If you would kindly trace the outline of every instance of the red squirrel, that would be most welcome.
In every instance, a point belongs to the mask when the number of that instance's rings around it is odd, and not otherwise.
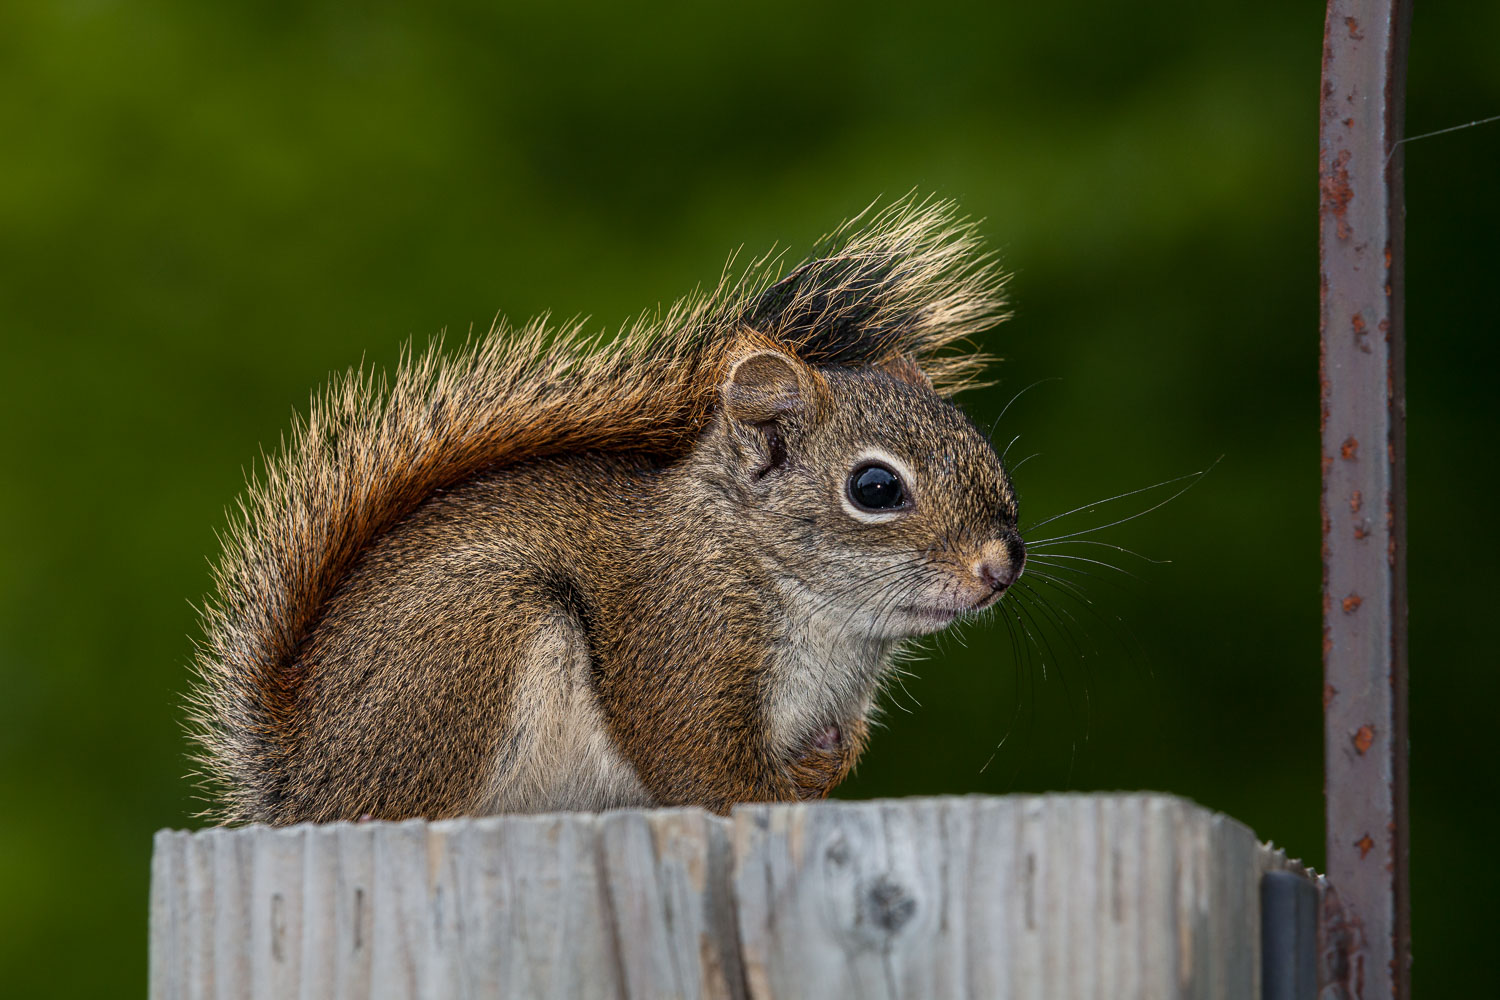
[[[1013,486],[990,440],[948,399],[980,378],[987,361],[969,339],[1002,319],[1001,278],[951,204],[904,202],[836,231],[825,250],[781,276],[767,262],[605,342],[535,322],[517,331],[501,329],[449,356],[437,347],[405,356],[390,381],[356,372],[334,379],[240,500],[204,611],[190,724],[219,821],[277,823],[688,804],[726,812],[735,802],[821,798],[847,775],[867,743],[869,718],[899,645],[992,606],[1018,578],[1025,560]]]

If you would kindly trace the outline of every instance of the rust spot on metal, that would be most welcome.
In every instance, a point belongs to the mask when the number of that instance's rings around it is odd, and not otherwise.
[[[1353,17],[1345,17],[1345,23],[1349,38],[1356,41],[1363,40],[1364,36],[1360,33],[1358,20]]]
[[[1361,859],[1365,858],[1375,845],[1373,840],[1367,833],[1358,840],[1353,843],[1359,849]]]
[[[1392,252],[1390,244],[1387,243],[1384,250],[1384,263],[1387,270],[1391,269],[1392,261]],[[1382,320],[1380,328],[1385,329],[1388,325],[1388,320]]]
[[[1344,127],[1349,130],[1353,130],[1355,122],[1354,117],[1350,117],[1343,120]]]
[[[1352,593],[1341,601],[1341,605],[1343,612],[1347,614],[1353,614],[1362,604],[1362,598],[1357,594]]]
[[[1351,513],[1358,513],[1362,506],[1362,491],[1356,490],[1352,492],[1349,502]]]
[[[1356,312],[1352,318],[1351,323],[1358,349],[1365,353],[1373,353],[1366,339],[1368,330],[1366,323],[1361,313]]]
[[[1368,521],[1362,520],[1354,526],[1353,536],[1357,540],[1362,540],[1369,536],[1370,533],[1368,525]]]
[[[1330,706],[1334,698],[1337,694],[1337,690],[1332,684],[1324,682],[1322,701],[1325,710]],[[1331,646],[1331,640],[1325,635],[1325,654]]]
[[[1367,723],[1359,727],[1352,739],[1353,744],[1357,752],[1362,755],[1367,752],[1374,742],[1375,730],[1373,726]]]
[[[1325,882],[1322,893],[1319,943],[1321,947],[1319,976],[1320,996],[1333,997],[1359,996],[1351,990],[1356,986],[1353,969],[1354,959],[1362,944],[1359,924],[1356,918],[1345,910],[1335,888]]]
[[[1332,215],[1335,219],[1338,240],[1348,240],[1351,234],[1351,229],[1346,217],[1348,206],[1353,197],[1353,190],[1349,181],[1348,165],[1352,154],[1347,150],[1341,150],[1333,160],[1325,163],[1320,175],[1320,189],[1322,197],[1321,212],[1325,215]]]
[[[1394,568],[1396,564],[1397,548],[1397,533],[1395,524],[1396,520],[1391,498],[1387,497],[1385,525],[1388,540],[1387,547],[1387,558],[1388,566]]]
[[[1351,461],[1357,459],[1358,443],[1356,437],[1350,436],[1340,445],[1340,454],[1343,459]]]

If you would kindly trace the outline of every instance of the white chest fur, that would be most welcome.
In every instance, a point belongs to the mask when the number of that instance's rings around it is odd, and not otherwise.
[[[846,726],[869,713],[892,658],[894,642],[870,636],[859,619],[837,609],[827,610],[827,602],[799,590],[792,590],[785,630],[774,652],[771,665],[773,679],[768,706],[772,740],[779,751],[794,753],[812,734],[831,724]]]

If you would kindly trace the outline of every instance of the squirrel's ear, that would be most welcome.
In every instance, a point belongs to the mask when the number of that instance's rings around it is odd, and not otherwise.
[[[726,411],[733,418],[743,423],[760,424],[812,405],[817,376],[801,361],[779,351],[766,349],[753,351],[738,358],[731,364],[722,388],[723,403]]]
[[[879,363],[876,367],[881,371],[899,380],[921,388],[932,389],[932,382],[910,354],[902,353]]]

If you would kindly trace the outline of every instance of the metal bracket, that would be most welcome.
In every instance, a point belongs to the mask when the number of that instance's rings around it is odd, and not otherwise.
[[[1269,871],[1263,875],[1260,888],[1261,918],[1262,1000],[1317,1000],[1318,918],[1318,897],[1313,882],[1304,875],[1286,871]]]

